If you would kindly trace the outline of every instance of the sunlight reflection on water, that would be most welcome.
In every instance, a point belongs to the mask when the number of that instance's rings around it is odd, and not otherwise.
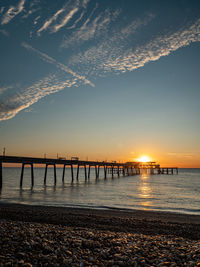
[[[140,178],[140,186],[139,184],[140,193],[139,195],[142,201],[141,200],[141,205],[142,205],[144,210],[146,210],[153,204],[151,200],[148,200],[152,198],[152,190],[148,181],[149,178],[150,180],[150,174],[146,172],[142,172]]]

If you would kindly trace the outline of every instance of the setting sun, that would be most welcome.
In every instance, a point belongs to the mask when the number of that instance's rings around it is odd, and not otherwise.
[[[151,161],[149,157],[145,155],[141,156],[140,159],[139,157],[137,161],[140,162],[147,162]]]

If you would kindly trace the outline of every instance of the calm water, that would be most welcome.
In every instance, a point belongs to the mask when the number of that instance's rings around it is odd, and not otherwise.
[[[152,175],[144,174],[126,177],[114,178],[109,177],[105,181],[103,177],[103,170],[100,171],[100,177],[98,181],[95,180],[94,170],[92,168],[90,181],[85,182],[84,175],[84,170],[80,168],[80,173],[79,182],[75,182],[71,185],[71,174],[70,169],[66,169],[65,176],[65,183],[62,185],[62,169],[57,168],[57,183],[56,187],[54,186],[53,169],[48,168],[47,181],[47,187],[43,186],[44,172],[44,168],[34,168],[35,186],[31,190],[30,168],[25,168],[23,189],[21,191],[19,187],[21,168],[3,168],[3,188],[0,197],[0,202],[17,203],[43,205],[83,207],[104,208],[135,209],[165,211],[193,214],[200,214],[200,169],[180,169],[178,175]]]

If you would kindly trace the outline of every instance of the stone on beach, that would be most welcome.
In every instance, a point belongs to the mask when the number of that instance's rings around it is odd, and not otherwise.
[[[148,266],[199,266],[200,260],[200,240],[190,240],[182,237],[178,237],[170,235],[149,235],[127,232],[116,232],[101,230],[84,228],[70,227],[58,225],[1,220],[0,225],[0,239],[1,245],[0,258],[1,266],[79,266]]]

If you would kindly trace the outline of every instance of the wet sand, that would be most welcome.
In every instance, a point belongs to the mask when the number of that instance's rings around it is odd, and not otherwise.
[[[1,244],[0,259],[3,267],[6,264],[13,266],[94,266],[200,266],[200,216],[196,215],[188,215],[163,212],[157,212],[133,210],[134,211],[104,210],[81,209],[71,208],[33,206],[14,204],[0,204],[0,240]]]

